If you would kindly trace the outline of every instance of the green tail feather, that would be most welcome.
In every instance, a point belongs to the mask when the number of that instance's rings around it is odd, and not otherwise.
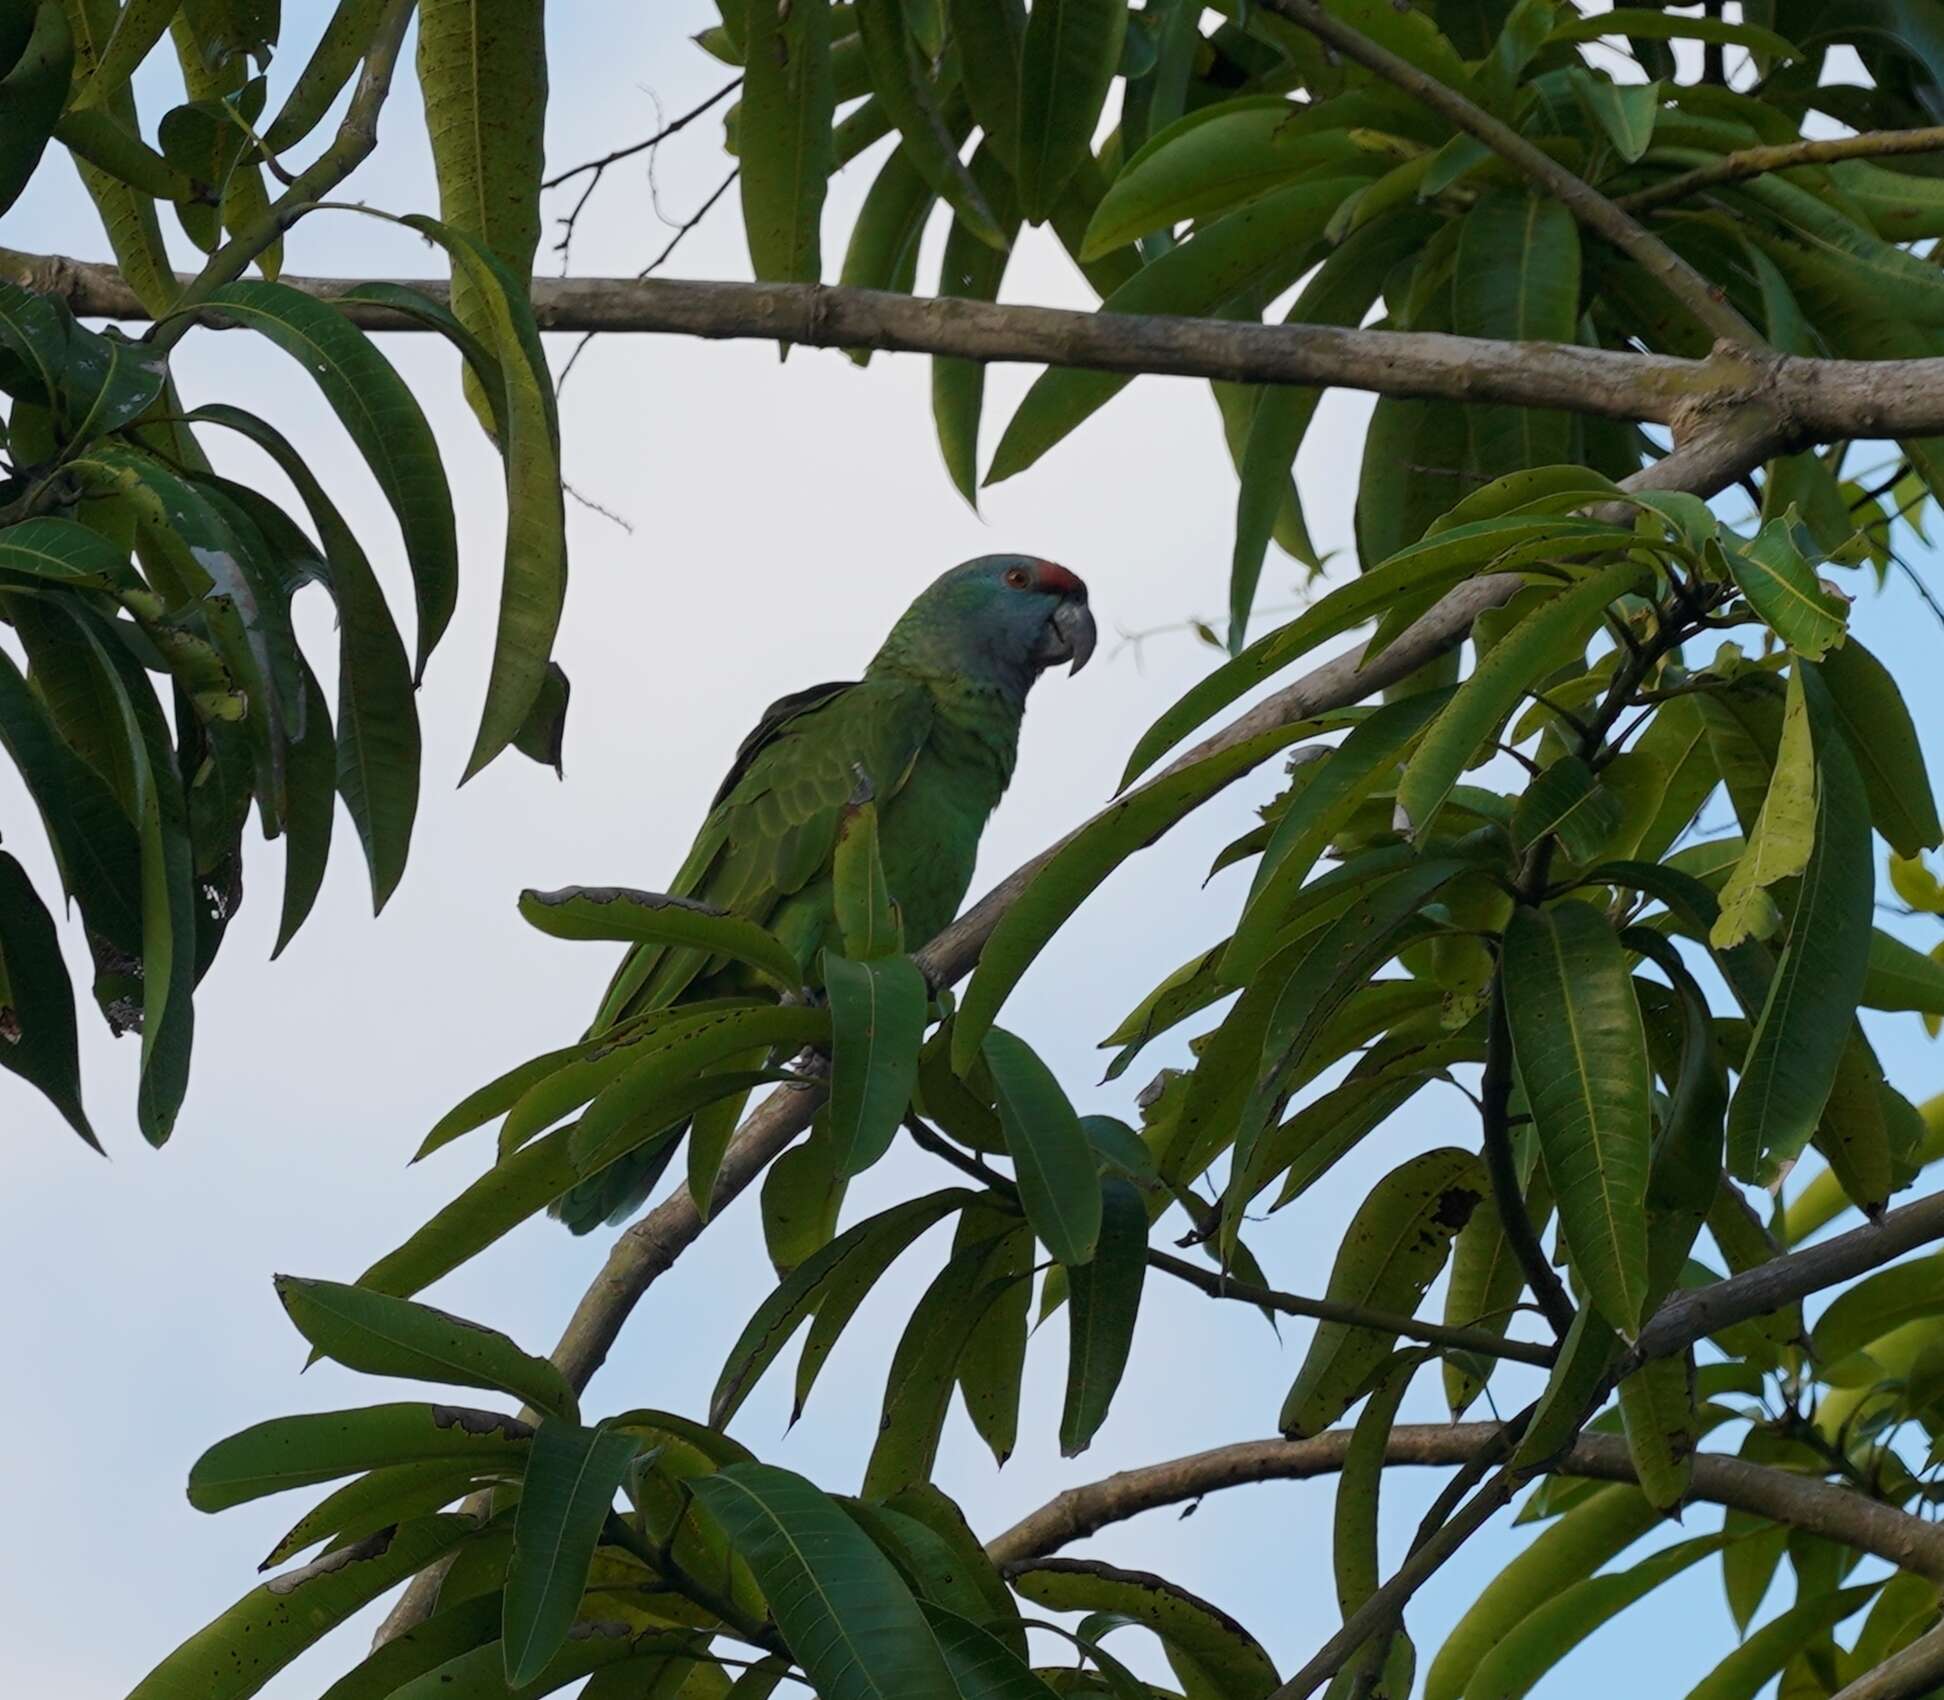
[[[681,1141],[673,1137],[625,1155],[575,1185],[549,1206],[549,1213],[576,1235],[585,1235],[605,1225],[621,1225],[639,1211],[655,1188]]]

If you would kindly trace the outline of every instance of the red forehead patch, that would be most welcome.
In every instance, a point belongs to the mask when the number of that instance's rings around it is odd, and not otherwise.
[[[1033,564],[1036,578],[1035,588],[1042,592],[1068,597],[1076,596],[1084,599],[1088,589],[1079,577],[1064,567],[1046,560],[1035,560]]]

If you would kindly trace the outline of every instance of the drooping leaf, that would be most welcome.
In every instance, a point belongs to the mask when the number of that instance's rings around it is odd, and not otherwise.
[[[1070,1333],[1066,1398],[1061,1424],[1061,1455],[1071,1457],[1085,1450],[1105,1418],[1128,1358],[1146,1270],[1148,1211],[1140,1190],[1116,1175],[1102,1181],[1102,1224],[1096,1252],[1090,1261],[1068,1270]]]
[[[752,1315],[725,1360],[710,1400],[710,1423],[717,1428],[725,1428],[750,1389],[803,1323],[813,1317],[834,1336],[891,1262],[925,1230],[979,1196],[963,1189],[949,1189],[904,1202],[853,1226],[796,1266]]]
[[[822,974],[831,1012],[832,1068],[828,1111],[836,1172],[846,1178],[862,1172],[885,1154],[907,1110],[916,1078],[928,999],[924,976],[907,956],[886,956],[873,961],[855,961],[825,953]]]
[[[1089,157],[1101,110],[1120,60],[1129,9],[1117,0],[1045,0],[1031,8],[1021,48],[1019,138],[1015,171],[1024,215],[1035,224],[1046,219],[1081,161]]]
[[[739,1463],[693,1481],[693,1494],[727,1532],[736,1551],[747,1560],[770,1603],[782,1637],[819,1693],[833,1700],[905,1700],[912,1695],[953,1693],[953,1681],[919,1606],[889,1560],[839,1506],[802,1477],[769,1465]]]
[[[1810,563],[1801,554],[1794,539],[1799,517],[1792,508],[1786,516],[1769,522],[1753,541],[1722,551],[1736,583],[1755,610],[1786,644],[1807,660],[1817,661],[1843,640],[1848,609],[1846,599],[1821,585]]]
[[[1882,1582],[1874,1582],[1819,1594],[1789,1609],[1754,1633],[1691,1690],[1689,1700],[1751,1700],[1797,1653],[1867,1604],[1877,1594]]]
[[[78,1046],[72,987],[61,954],[56,926],[17,859],[0,851],[0,1065],[36,1087],[89,1146],[102,1150],[82,1106]]]
[[[1708,937],[1715,950],[1729,950],[1751,938],[1768,939],[1781,923],[1781,913],[1769,888],[1802,872],[1810,857],[1817,815],[1816,762],[1799,666],[1792,673],[1772,777],[1756,825],[1719,896],[1721,912]]]
[[[449,486],[431,429],[410,390],[375,344],[336,308],[282,284],[261,280],[240,280],[212,291],[207,304],[260,332],[309,371],[359,449],[391,507],[405,539],[418,608],[417,671],[420,676],[456,605],[458,574],[456,535]]]
[[[997,1106],[1028,1221],[1054,1258],[1071,1269],[1093,1258],[1103,1222],[1102,1191],[1091,1148],[1069,1101],[1048,1067],[1024,1042],[1001,1028],[987,1032],[981,1050],[997,1093]]]
[[[1639,1326],[1647,1288],[1646,1194],[1650,1151],[1649,1069],[1644,1032],[1622,949],[1603,915],[1583,903],[1567,902],[1545,909],[1519,908],[1506,930],[1501,974],[1510,1036],[1567,1242],[1596,1306],[1629,1337]]]
[[[827,182],[832,167],[831,128],[836,96],[830,65],[831,14],[828,5],[806,5],[785,10],[759,5],[749,8],[742,121],[738,135],[742,209],[752,265],[759,281],[818,282],[821,275],[820,225]]]
[[[584,1429],[567,1419],[542,1421],[532,1440],[514,1527],[514,1544],[505,1587],[503,1665],[506,1681],[515,1686],[536,1679],[562,1647],[581,1603],[598,1538],[622,1481],[640,1446],[635,1436],[613,1428]]]
[[[1444,1265],[1452,1242],[1488,1190],[1482,1166],[1472,1153],[1444,1147],[1411,1159],[1385,1176],[1356,1211],[1341,1242],[1326,1291],[1330,1301],[1399,1314],[1411,1314]],[[1395,1345],[1395,1335],[1326,1321],[1318,1325],[1303,1364],[1283,1404],[1279,1425],[1285,1434],[1299,1439],[1319,1432],[1342,1415]]]
[[[1824,655],[1819,667],[1837,719],[1855,757],[1868,798],[1873,824],[1899,854],[1908,858],[1937,845],[1944,834],[1924,756],[1910,712],[1890,672],[1853,634]]]
[[[67,101],[75,59],[74,42],[63,0],[42,0],[33,10],[24,45],[17,59],[0,79],[0,211],[11,207],[35,172]]]
[[[1819,677],[1809,663],[1798,661],[1815,755],[1816,791],[1815,839],[1798,890],[1786,940],[1758,1017],[1728,1117],[1729,1170],[1739,1178],[1754,1178],[1794,1158],[1812,1136],[1826,1103],[1867,971],[1873,886],[1868,806],[1857,768]]]

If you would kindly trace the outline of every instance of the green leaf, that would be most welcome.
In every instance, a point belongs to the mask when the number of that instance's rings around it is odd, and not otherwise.
[[[1645,1036],[1624,953],[1602,913],[1583,903],[1565,902],[1546,909],[1517,908],[1504,936],[1501,982],[1514,1054],[1574,1265],[1601,1314],[1630,1338],[1639,1328],[1648,1285],[1646,1203],[1651,1137],[1650,1080]]]
[[[694,899],[616,887],[568,887],[549,892],[526,889],[518,900],[521,914],[530,924],[552,937],[580,941],[642,942],[697,949],[726,956],[754,967],[784,992],[801,987],[803,970],[782,942],[760,926]]]
[[[1020,1656],[980,1625],[938,1605],[924,1601],[922,1608],[961,1700],[1052,1700],[1054,1690],[1028,1667]]]
[[[281,1275],[275,1278],[276,1292],[294,1326],[321,1354],[358,1372],[506,1391],[538,1410],[572,1420],[578,1411],[573,1391],[553,1363],[524,1353],[503,1333],[426,1306],[354,1286]]]
[[[1944,836],[1928,771],[1910,712],[1890,672],[1853,634],[1821,658],[1821,676],[1828,689],[1834,712],[1859,767],[1874,826],[1900,855],[1910,857],[1937,845]]]
[[[1070,1334],[1066,1395],[1061,1424],[1061,1456],[1072,1457],[1087,1449],[1106,1415],[1128,1360],[1146,1269],[1148,1214],[1144,1196],[1131,1182],[1110,1175],[1102,1181],[1102,1225],[1093,1259],[1068,1270]]]
[[[1758,25],[1702,16],[1669,15],[1645,7],[1617,7],[1596,15],[1565,19],[1550,33],[1549,42],[1557,43],[1589,41],[1619,35],[1649,40],[1686,39],[1742,47],[1786,61],[1801,58],[1801,51],[1785,37]]]
[[[503,1653],[506,1682],[516,1685],[535,1680],[562,1647],[579,1608],[599,1535],[640,1443],[634,1436],[611,1428],[585,1429],[568,1420],[542,1421],[533,1438],[515,1520],[513,1550],[505,1587]]]
[[[883,1500],[928,1480],[932,1472],[963,1348],[1002,1294],[1025,1281],[1005,1268],[1006,1258],[993,1258],[1002,1248],[993,1240],[965,1244],[961,1235],[948,1262],[921,1295],[898,1342],[888,1374],[878,1432],[865,1471],[862,1491],[867,1498]]]
[[[1035,875],[986,942],[955,1019],[951,1053],[954,1070],[964,1073],[1010,992],[1053,935],[1116,867],[1234,780],[1291,743],[1324,728],[1311,721],[1257,735],[1118,799],[1061,845]]]
[[[474,1595],[434,1613],[430,1618],[377,1648],[323,1692],[319,1700],[388,1700],[428,1673],[446,1667],[460,1656],[498,1641],[501,1622],[501,1596],[497,1589]],[[469,1550],[480,1553],[484,1543]]]
[[[1816,756],[1816,838],[1795,899],[1787,939],[1756,1022],[1728,1118],[1729,1171],[1744,1180],[1766,1175],[1799,1154],[1820,1121],[1867,974],[1874,884],[1867,803],[1857,768],[1830,705],[1827,691],[1812,665],[1798,660]]]
[[[1015,170],[1022,209],[1031,223],[1046,220],[1082,161],[1091,158],[1092,139],[1120,59],[1128,12],[1123,0],[1038,0],[1031,10],[1022,42],[1019,107],[1019,140]]]
[[[0,851],[0,1066],[23,1078],[43,1094],[82,1139],[98,1151],[102,1149],[82,1106],[77,1033],[72,988],[61,953],[56,925],[15,857]]]
[[[1454,277],[1452,329],[1460,335],[1523,341],[1575,342],[1580,315],[1580,252],[1578,226],[1573,216],[1558,199],[1516,191],[1491,190],[1465,215],[1458,243]],[[1552,410],[1490,404],[1469,409],[1475,457],[1488,472],[1554,465],[1571,458],[1571,416]]]
[[[956,217],[947,234],[941,256],[937,295],[991,302],[997,299],[1020,222],[1015,191],[1001,164],[989,125],[986,140],[973,153],[968,169],[991,207],[1007,245],[995,249]],[[941,452],[951,481],[968,504],[977,509],[979,435],[985,391],[985,364],[974,360],[938,354],[931,364],[932,410]],[[1004,19],[1008,8],[996,0],[957,0],[955,15],[962,10],[995,20]],[[968,88],[971,93],[971,43],[956,21]]]
[[[240,1700],[255,1693],[293,1659],[363,1607],[477,1533],[478,1525],[470,1515],[424,1517],[384,1531],[259,1586],[169,1655],[136,1686],[128,1700]]]
[[[1578,65],[1568,71],[1574,95],[1587,115],[1601,128],[1621,160],[1630,164],[1638,161],[1650,145],[1663,98],[1659,82],[1622,85]]]
[[[1821,585],[1812,565],[1801,554],[1794,538],[1801,521],[1793,507],[1785,516],[1768,522],[1754,540],[1722,550],[1733,579],[1756,612],[1784,642],[1806,659],[1814,662],[1843,641],[1848,611],[1847,599]]]
[[[1944,1257],[1935,1255],[1877,1272],[1838,1294],[1817,1321],[1809,1339],[1818,1362],[1832,1366],[1855,1353],[1868,1350],[1881,1337],[1910,1322],[1944,1312]]]
[[[358,1286],[407,1297],[455,1269],[564,1194],[581,1176],[569,1149],[576,1124],[570,1124],[500,1160],[393,1251],[378,1260],[359,1277]]]
[[[1255,1638],[1230,1615],[1162,1577],[1145,1572],[1119,1570],[1085,1560],[1042,1558],[1009,1578],[1017,1593],[1054,1611],[1100,1613],[1115,1621],[1143,1625],[1158,1637],[1184,1691],[1198,1700],[1267,1700],[1279,1682],[1274,1665]]]
[[[402,876],[418,803],[421,739],[411,671],[405,648],[376,577],[358,541],[297,448],[260,418],[223,404],[208,404],[188,416],[189,421],[217,423],[244,434],[271,456],[305,502],[330,567],[328,587],[339,612],[337,782],[360,838],[371,878],[374,913],[381,910]]]
[[[1055,1259],[1070,1268],[1091,1260],[1103,1226],[1102,1191],[1091,1148],[1073,1108],[1050,1070],[1021,1039],[995,1027],[984,1036],[982,1053],[997,1093],[997,1108],[1016,1170],[1022,1205],[1033,1229]]]
[[[1448,1325],[1480,1327],[1504,1336],[1526,1285],[1525,1271],[1511,1248],[1495,1199],[1488,1194],[1456,1238],[1442,1319]],[[1517,1170],[1521,1178],[1524,1207],[1536,1234],[1543,1234],[1553,1212],[1553,1193],[1534,1138],[1519,1140]],[[1476,1399],[1496,1371],[1495,1359],[1464,1360],[1448,1354],[1442,1372],[1446,1400],[1455,1422]]]
[[[1581,650],[1609,604],[1638,587],[1648,570],[1635,563],[1620,562],[1600,570],[1555,595],[1525,617],[1480,660],[1418,746],[1398,784],[1397,804],[1399,825],[1421,841],[1464,769],[1541,675],[1574,650]]]
[[[736,1551],[747,1560],[771,1606],[780,1634],[819,1694],[830,1700],[910,1700],[913,1696],[951,1694],[954,1685],[920,1608],[888,1559],[837,1504],[800,1475],[749,1462],[693,1479],[692,1492],[727,1532]]]
[[[1017,159],[1019,135],[1020,61],[1026,26],[1026,9],[1022,0],[947,0],[948,29],[961,61],[963,89],[973,116],[1009,180]]]
[[[10,657],[0,653],[0,741],[33,798],[55,852],[65,890],[79,903],[87,929],[128,957],[140,956],[142,931],[140,852],[133,826],[101,776],[60,737],[41,702]]]
[[[1383,705],[1353,727],[1341,745],[1325,754],[1274,826],[1260,859],[1235,936],[1220,961],[1221,978],[1230,985],[1245,983],[1285,941],[1279,930],[1288,922],[1315,864],[1371,793],[1395,778],[1397,764],[1449,698],[1450,691],[1433,689]]]
[[[1684,1540],[1622,1571],[1579,1580],[1543,1602],[1485,1655],[1467,1691],[1517,1700],[1529,1692],[1579,1643],[1646,1595],[1725,1546],[1729,1538],[1721,1533]]]
[[[1416,544],[1338,588],[1286,625],[1252,642],[1244,651],[1203,679],[1162,715],[1138,741],[1120,781],[1124,789],[1166,751],[1222,709],[1322,643],[1386,613],[1407,594],[1432,599],[1481,571],[1494,569],[1516,551],[1560,554],[1596,551],[1604,545],[1625,548],[1638,541],[1631,532],[1594,521],[1549,517],[1536,520],[1487,520],[1466,525]]]
[[[418,613],[416,677],[421,675],[457,604],[458,558],[451,495],[432,431],[408,386],[373,342],[335,308],[285,285],[261,280],[239,280],[213,290],[205,304],[260,332],[309,371],[365,459],[397,519],[412,570]]]
[[[0,80],[0,212],[11,207],[36,171],[68,97],[75,56],[73,35],[62,0],[41,0],[33,12],[20,55]]]
[[[475,774],[519,736],[548,681],[551,650],[563,609],[567,577],[563,484],[560,469],[560,435],[553,381],[530,306],[524,277],[472,237],[427,218],[412,216],[401,221],[448,250],[456,284],[463,278],[479,311],[479,334],[491,342],[504,380],[503,405],[491,411],[504,422],[501,439],[507,504],[501,595],[493,658],[480,725],[461,783]]]
[[[1410,1315],[1443,1267],[1453,1240],[1488,1190],[1482,1166],[1473,1153],[1443,1147],[1408,1160],[1381,1179],[1354,1214],[1339,1248],[1325,1294],[1330,1301]],[[1317,1325],[1309,1350],[1283,1405],[1278,1427],[1294,1439],[1320,1433],[1347,1410],[1395,1346],[1395,1335],[1334,1322]]]
[[[1565,756],[1551,763],[1531,781],[1515,808],[1512,824],[1514,844],[1527,850],[1548,835],[1555,836],[1568,859],[1584,866],[1603,850],[1621,823],[1621,800],[1599,783],[1588,764],[1576,756]]]
[[[1534,1613],[1589,1575],[1657,1524],[1660,1518],[1635,1486],[1617,1484],[1597,1489],[1542,1532],[1488,1583],[1451,1631],[1426,1671],[1423,1700],[1462,1700],[1482,1663]]]
[[[1213,314],[1231,301],[1272,297],[1300,277],[1333,211],[1358,180],[1335,178],[1296,184],[1222,218],[1132,275],[1102,300],[1102,313]],[[1042,373],[1022,400],[996,449],[985,482],[990,486],[1025,471],[1130,383],[1129,375],[1062,368]],[[1100,0],[1068,0],[1091,5]]]
[[[775,1047],[787,1055],[828,1038],[830,1020],[825,1010],[798,1005],[759,1005],[721,1011],[666,1045],[648,1050],[598,1091],[574,1128],[571,1150],[588,1175],[685,1121],[705,1103],[725,1092],[745,1092],[759,1082],[739,1067],[707,1079],[708,1071]]]
[[[859,962],[901,953],[904,948],[902,921],[897,905],[890,895],[879,849],[878,814],[872,801],[847,805],[839,820],[832,856],[832,904],[842,942],[842,954]]]
[[[1944,962],[1918,951],[1880,929],[1873,929],[1870,945],[1869,965],[1861,1000],[1865,1008],[1894,1011],[1914,1011],[1944,1016]]]
[[[962,131],[956,133],[946,117],[926,63],[927,57],[907,27],[916,0],[859,0],[854,13],[876,96],[902,137],[902,151],[919,177],[952,206],[960,219],[981,240],[1003,251],[1007,236],[980,186],[958,155]]]
[[[480,1480],[464,1460],[385,1466],[355,1478],[331,1492],[293,1525],[258,1568],[269,1569],[326,1538],[338,1547],[415,1516],[437,1512],[470,1493]]]
[[[1006,1282],[967,1337],[957,1359],[956,1373],[965,1411],[1000,1467],[1011,1456],[1016,1444],[1032,1294],[1032,1273],[1036,1242],[1031,1228],[1010,1211],[996,1208],[969,1208],[962,1214],[954,1239],[954,1251],[983,1241],[989,1249],[970,1280],[979,1285]]]
[[[710,1426],[724,1429],[756,1382],[804,1322],[814,1316],[821,1327],[829,1323],[832,1339],[892,1261],[933,1224],[980,1197],[965,1189],[947,1189],[899,1204],[850,1228],[796,1266],[756,1310],[728,1354],[710,1399]],[[806,1389],[799,1388],[799,1408]]]
[[[512,1416],[422,1403],[398,1403],[272,1419],[249,1427],[205,1450],[190,1471],[188,1493],[192,1507],[213,1513],[262,1497],[393,1464],[461,1460],[480,1475],[512,1473],[522,1469],[532,1429]]]
[[[854,961],[825,952],[822,971],[831,1016],[832,1068],[828,1111],[836,1172],[847,1178],[862,1172],[885,1154],[907,1110],[915,1081],[928,1004],[928,990],[922,973],[908,957],[890,956],[873,961]]]
[[[827,5],[804,5],[780,14],[776,8],[757,4],[749,9],[741,122],[738,133],[742,210],[752,264],[758,281],[818,282],[821,275],[820,225],[827,182],[832,167],[831,128],[836,96],[830,65],[831,12]]]
[[[1751,938],[1768,939],[1780,925],[1781,913],[1769,888],[1800,874],[1808,863],[1815,835],[1817,812],[1815,755],[1803,691],[1801,666],[1791,672],[1781,734],[1770,783],[1756,825],[1719,895],[1720,913],[1709,933],[1709,944],[1718,951],[1729,950]]]
[[[1751,1700],[1800,1652],[1871,1601],[1883,1583],[1879,1581],[1821,1594],[1791,1608],[1758,1630],[1689,1692],[1689,1700]]]
[[[1253,414],[1239,467],[1235,539],[1231,562],[1229,647],[1232,655],[1241,651],[1267,551],[1288,491],[1291,471],[1324,392],[1316,387],[1265,385]],[[1285,324],[1361,325],[1393,267],[1418,248],[1438,222],[1428,213],[1406,212],[1375,220],[1354,231],[1322,264],[1285,315]]]

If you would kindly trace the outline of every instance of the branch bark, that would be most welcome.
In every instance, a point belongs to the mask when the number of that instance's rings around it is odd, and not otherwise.
[[[1719,290],[1669,247],[1601,193],[1507,125],[1460,94],[1331,14],[1316,0],[1264,0],[1267,8],[1312,34],[1339,53],[1397,87],[1491,149],[1533,183],[1560,201],[1579,222],[1641,265],[1697,321],[1716,336],[1752,349],[1763,348],[1762,339]]]
[[[1245,1441],[1130,1470],[1064,1491],[988,1543],[986,1552],[997,1563],[1016,1563],[1044,1555],[1147,1511],[1194,1500],[1224,1489],[1272,1480],[1310,1479],[1340,1472],[1353,1431],[1338,1428],[1309,1439]],[[1697,1454],[1691,1496],[1828,1537],[1920,1574],[1944,1580],[1944,1528],[1837,1484],[1721,1454]],[[1385,1453],[1388,1467],[1451,1467],[1468,1463],[1497,1432],[1498,1424],[1401,1424],[1392,1431]],[[1617,1482],[1637,1480],[1624,1439],[1618,1435],[1584,1434],[1556,1465],[1558,1473]]]

